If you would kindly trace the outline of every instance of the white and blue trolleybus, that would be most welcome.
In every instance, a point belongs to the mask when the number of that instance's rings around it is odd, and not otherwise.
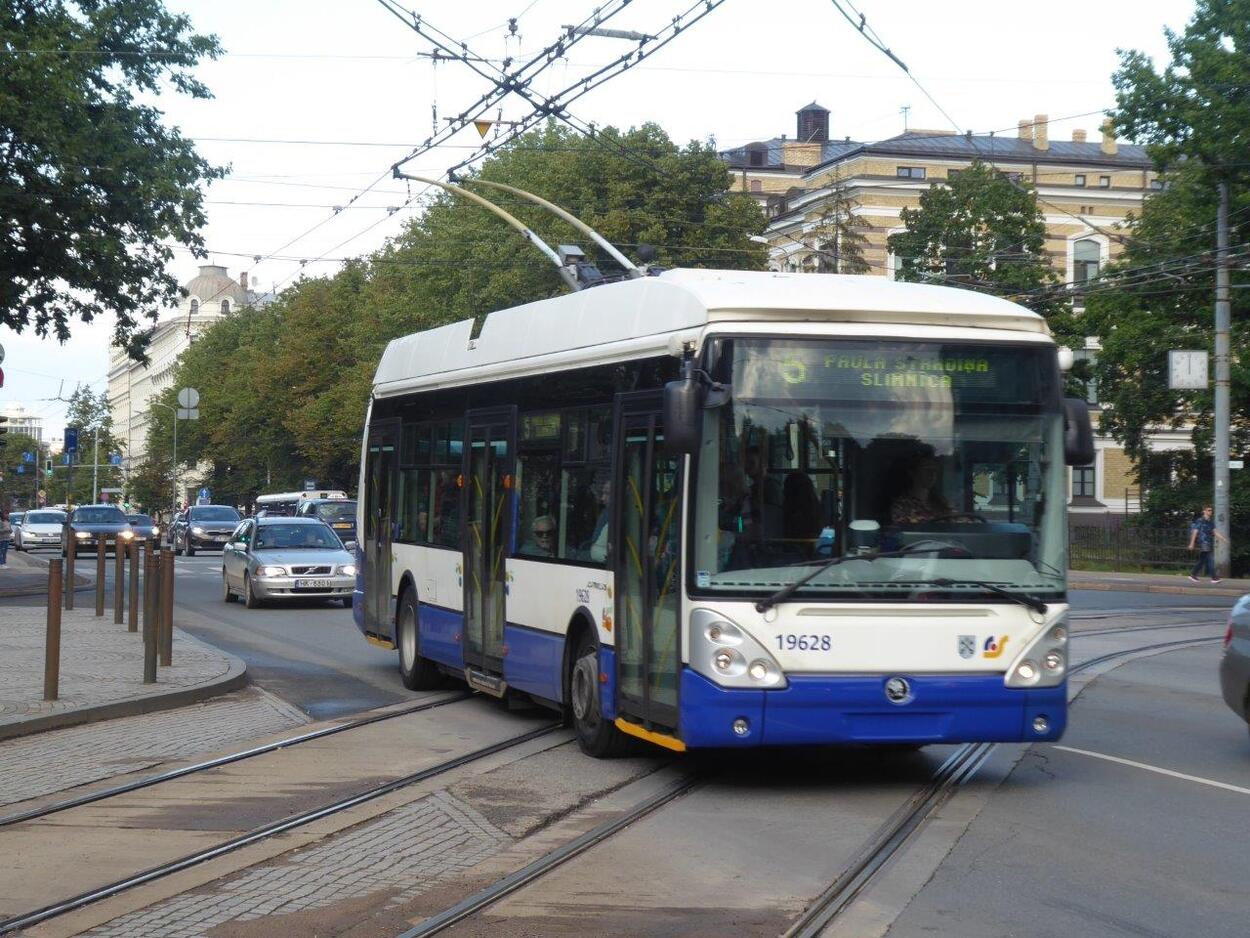
[[[1042,318],[1017,304],[971,291],[853,276],[676,269],[491,313],[476,334],[469,320],[390,341],[376,371],[362,455],[356,624],[371,641],[396,649],[406,686],[428,688],[450,675],[487,694],[523,694],[567,713],[586,752],[604,756],[633,735],[672,749],[833,743],[900,744],[1058,739],[1066,726],[1066,464],[1090,461],[1089,412],[1062,394],[1061,355]]]

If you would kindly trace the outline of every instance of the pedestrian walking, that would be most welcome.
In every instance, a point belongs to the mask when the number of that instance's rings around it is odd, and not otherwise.
[[[9,515],[7,511],[0,511],[0,566],[7,566],[7,553],[10,540],[12,536],[12,526],[9,520]]]
[[[1217,576],[1213,556],[1215,539],[1227,540],[1216,528],[1213,518],[1213,507],[1208,505],[1203,508],[1201,515],[1191,523],[1190,530],[1189,550],[1198,552],[1198,556],[1188,576],[1191,581],[1198,582],[1199,575],[1204,572],[1209,576],[1212,583],[1219,583],[1221,578]]]

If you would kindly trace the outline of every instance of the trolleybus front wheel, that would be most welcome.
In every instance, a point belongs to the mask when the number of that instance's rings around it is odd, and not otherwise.
[[[420,656],[416,601],[412,588],[403,592],[399,607],[396,636],[399,653],[399,664],[402,682],[409,690],[431,690],[441,686],[442,677],[434,662]]]
[[[579,641],[571,669],[569,684],[573,724],[579,746],[586,753],[595,757],[607,757],[619,755],[626,751],[630,740],[601,714],[598,649],[590,634],[583,634]]]

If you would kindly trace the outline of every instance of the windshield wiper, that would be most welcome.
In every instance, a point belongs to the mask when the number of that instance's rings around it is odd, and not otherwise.
[[[850,560],[862,560],[871,561],[881,558],[900,557],[915,553],[932,552],[947,546],[938,542],[926,542],[913,544],[897,550],[867,554],[847,554],[834,557],[822,563],[810,573],[776,591],[771,595],[755,604],[756,611],[762,613],[790,597],[801,587],[829,568]]]
[[[1049,607],[1045,602],[1034,596],[1009,590],[996,584],[984,581],[965,579],[936,578],[921,582],[944,587],[953,587],[961,584],[976,586],[993,593],[1006,597],[1039,613],[1044,614]]]

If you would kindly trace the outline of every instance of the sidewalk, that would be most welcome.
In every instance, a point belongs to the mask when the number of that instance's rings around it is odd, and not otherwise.
[[[0,598],[19,596],[46,596],[48,576],[47,560],[58,555],[51,551],[41,551],[37,559],[25,553],[16,552],[10,545],[7,555],[7,564],[0,567]],[[90,581],[82,575],[80,566],[75,578],[75,591],[81,590],[90,585]],[[90,557],[92,565],[95,557]]]
[[[1250,593],[1250,579],[1226,579],[1214,585],[1205,579],[1196,583],[1183,574],[1172,574],[1099,573],[1070,570],[1068,574],[1069,588],[1076,589],[1145,592],[1190,595],[1220,596],[1234,598]]]
[[[0,740],[49,729],[178,707],[239,688],[247,682],[245,662],[174,628],[172,666],[158,668],[157,683],[143,685],[143,644],[141,632],[129,633],[125,625],[114,625],[111,605],[102,618],[94,617],[94,603],[83,603],[76,610],[62,612],[59,699],[53,702],[42,701],[47,610],[44,602],[27,606],[0,606]]]

